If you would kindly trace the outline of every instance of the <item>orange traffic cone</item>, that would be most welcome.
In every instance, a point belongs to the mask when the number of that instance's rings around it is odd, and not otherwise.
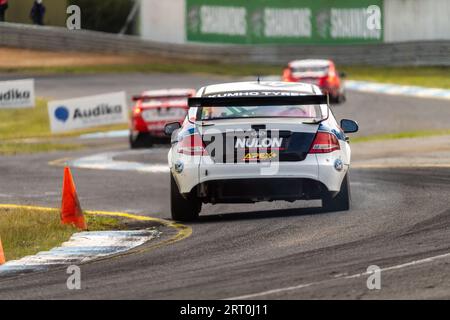
[[[61,220],[62,224],[71,224],[81,230],[87,230],[87,225],[80,205],[72,175],[69,167],[64,168],[64,177],[62,195]]]
[[[2,244],[1,239],[0,237],[0,265],[4,264],[6,261],[4,253]]]

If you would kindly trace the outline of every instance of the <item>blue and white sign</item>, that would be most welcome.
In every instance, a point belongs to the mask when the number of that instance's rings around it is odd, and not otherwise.
[[[118,92],[67,100],[49,102],[48,107],[51,129],[53,133],[70,131],[78,129],[88,128],[107,125],[124,123],[128,123],[128,110],[126,102],[126,92]]]
[[[34,79],[27,79],[23,80],[19,80],[9,81],[0,82],[0,109],[17,108],[31,108],[35,107],[35,90]]]

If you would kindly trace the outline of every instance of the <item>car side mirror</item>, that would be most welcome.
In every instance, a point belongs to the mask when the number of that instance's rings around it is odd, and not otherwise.
[[[347,76],[348,75],[344,72],[340,72],[339,74],[340,78],[346,78]]]
[[[166,125],[165,124],[164,132],[166,136],[172,136],[173,133],[177,130],[181,128],[181,124],[178,122],[172,122],[174,123],[170,123]]]
[[[359,126],[357,122],[352,120],[344,119],[343,118],[340,125],[344,133],[355,133],[359,131]]]

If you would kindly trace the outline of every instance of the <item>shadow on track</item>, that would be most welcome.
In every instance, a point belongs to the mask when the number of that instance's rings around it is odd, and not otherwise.
[[[255,220],[285,217],[302,216],[322,214],[330,213],[320,207],[310,207],[306,208],[279,209],[263,211],[237,212],[200,216],[198,220],[189,224],[198,224],[214,222],[248,220]]]

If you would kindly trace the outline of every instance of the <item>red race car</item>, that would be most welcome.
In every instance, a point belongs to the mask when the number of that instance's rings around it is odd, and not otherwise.
[[[309,59],[311,60],[298,60],[290,62],[288,66],[284,71],[283,77],[283,81],[290,82],[298,82],[315,84],[321,89],[324,94],[330,94],[330,100],[335,103],[340,103],[345,102],[346,98],[343,79],[345,77],[345,73],[338,73],[335,66],[334,62],[327,60]]]
[[[188,110],[188,98],[192,97],[196,94],[196,90],[192,89],[170,89],[168,90],[157,90],[144,92],[139,96],[135,96],[133,99],[136,103],[132,111],[132,116],[129,140],[132,149],[151,147],[157,142],[168,142],[164,132],[165,125],[174,122],[178,122],[183,123]]]

